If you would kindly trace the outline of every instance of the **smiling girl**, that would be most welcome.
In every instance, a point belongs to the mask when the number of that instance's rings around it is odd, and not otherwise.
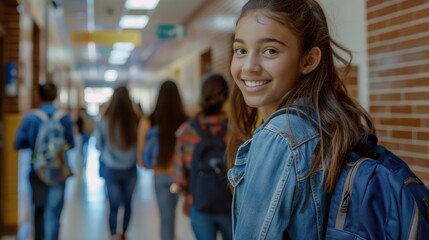
[[[330,36],[325,16],[321,6],[314,0],[250,0],[244,6],[237,22],[233,46],[234,54],[231,66],[231,72],[235,82],[232,90],[231,113],[230,124],[234,134],[249,139],[237,148],[235,144],[228,144],[228,155],[235,166],[229,170],[228,177],[234,189],[233,210],[233,221],[234,239],[323,239],[328,199],[328,195],[333,189],[348,150],[357,144],[360,138],[360,133],[368,134],[374,132],[373,124],[368,113],[350,98],[334,64],[334,58],[347,66],[351,63],[342,58],[335,50],[341,50],[351,55],[348,51],[335,42]],[[262,116],[263,124],[257,126],[259,116]]]

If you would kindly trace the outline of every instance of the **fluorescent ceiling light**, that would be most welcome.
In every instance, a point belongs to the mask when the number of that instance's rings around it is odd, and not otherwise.
[[[109,64],[114,65],[122,65],[126,63],[127,59],[115,58],[110,57],[108,61],[109,61]]]
[[[151,10],[155,9],[159,1],[160,0],[127,0],[125,6],[128,9],[136,9],[140,10],[142,9],[147,10]]]
[[[149,20],[149,17],[145,15],[125,15],[121,17],[119,25],[121,29],[142,29],[145,27]]]
[[[114,58],[127,59],[129,57],[130,53],[131,52],[119,50],[113,49],[110,54],[110,58]]]
[[[116,81],[118,76],[118,72],[115,70],[107,70],[104,75],[105,82],[106,81],[110,81],[108,82]]]
[[[117,42],[113,44],[113,48],[114,50],[127,51],[132,51],[135,47],[135,45],[131,42]]]

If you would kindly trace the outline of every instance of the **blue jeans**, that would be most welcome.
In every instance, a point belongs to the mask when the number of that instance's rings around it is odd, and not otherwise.
[[[81,133],[81,149],[80,149],[81,151],[83,163],[83,166],[85,166],[87,161],[87,153],[89,141],[91,135],[87,133]]]
[[[65,182],[54,186],[49,186],[42,182],[35,172],[32,170],[30,170],[29,180],[32,191],[32,198],[34,206],[34,228],[35,240],[56,240],[59,238],[60,218],[64,203]]]
[[[226,214],[210,214],[201,212],[197,210],[193,207],[191,207],[190,217],[191,221],[192,228],[197,240],[216,240],[217,232],[221,232],[223,240],[232,240],[232,218],[230,213]]]
[[[110,207],[109,220],[109,225],[111,234],[116,234],[117,224],[118,210],[121,205],[124,207],[124,213],[123,220],[122,233],[126,233],[127,228],[130,220],[131,214],[131,209],[132,195],[135,188],[136,183],[137,179],[137,175],[136,166],[134,166],[129,169],[112,169],[106,166],[105,169],[105,178]]]
[[[160,226],[161,240],[174,240],[175,230],[175,219],[176,207],[178,200],[178,194],[170,193],[170,187],[174,182],[174,181],[169,173],[162,173],[155,175],[155,186],[156,198],[158,206],[160,213],[161,222]]]

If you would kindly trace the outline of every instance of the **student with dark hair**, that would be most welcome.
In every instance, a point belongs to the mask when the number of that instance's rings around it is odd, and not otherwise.
[[[64,202],[65,181],[54,185],[49,185],[42,181],[35,171],[32,159],[29,175],[29,179],[32,192],[32,199],[34,206],[34,236],[36,240],[55,240],[59,238],[60,220]],[[25,115],[17,131],[14,143],[15,149],[31,149],[33,158],[36,145],[36,141],[42,121],[35,110]],[[57,88],[54,83],[50,82],[39,86],[39,95],[41,104],[37,111],[41,111],[50,118],[60,111],[53,103],[57,96]],[[70,149],[74,147],[73,126],[73,122],[69,114],[65,114],[60,118],[60,122],[64,129],[64,136],[67,143],[67,148]]]
[[[137,179],[136,163],[137,155],[137,128],[139,120],[134,108],[134,105],[130,98],[128,90],[124,85],[116,88],[94,134],[96,141],[96,147],[100,152],[101,156],[100,158],[105,167],[104,172],[110,208],[109,219],[109,227],[113,239],[126,239],[126,233],[129,223],[131,215],[131,202]],[[124,210],[122,232],[118,235],[117,230],[118,208],[123,204]]]
[[[216,239],[217,233],[220,232],[224,240],[232,239],[231,206],[231,193],[228,187],[226,173],[225,150],[227,137],[227,116],[223,109],[225,103],[228,98],[228,84],[225,78],[219,74],[209,74],[203,80],[201,89],[200,104],[201,109],[195,118],[189,120],[180,126],[176,133],[177,140],[176,144],[175,165],[175,179],[181,187],[185,200],[183,208],[186,214],[190,215],[192,228],[197,239],[201,240],[210,239]]]
[[[143,130],[139,131],[139,137],[141,142],[140,146],[145,148],[145,137],[148,127],[158,127],[157,142],[158,140],[158,152],[153,155],[157,155],[156,164],[154,164],[155,186],[156,198],[161,219],[160,228],[161,240],[175,240],[175,216],[178,197],[177,192],[174,191],[174,181],[172,177],[174,148],[176,140],[175,136],[175,132],[180,125],[188,118],[184,110],[178,87],[173,81],[167,80],[161,84],[155,108],[149,118],[149,122],[140,124]],[[149,159],[143,159],[143,167],[150,167],[145,164]]]
[[[90,116],[88,114],[86,108],[83,107],[79,109],[79,111],[78,116],[76,122],[77,128],[78,126],[78,131],[81,137],[80,153],[82,157],[83,162],[83,166],[87,165],[86,164],[87,158],[87,152],[89,140],[91,135],[95,128],[95,124],[94,119]]]
[[[341,170],[345,163],[346,153],[360,142],[360,134],[368,135],[374,132],[374,126],[369,113],[347,95],[347,90],[336,67],[335,60],[348,66],[350,62],[342,58],[338,51],[351,54],[331,38],[325,15],[317,0],[250,0],[244,6],[237,22],[233,44],[233,57],[231,65],[231,73],[235,83],[232,88],[230,125],[233,135],[244,136],[246,141],[238,147],[235,143],[228,146],[228,156],[235,166],[228,172],[229,180],[234,188],[233,217],[234,239],[324,239],[328,206],[328,194],[332,193]],[[263,123],[258,126],[260,122],[258,116],[262,117]]]

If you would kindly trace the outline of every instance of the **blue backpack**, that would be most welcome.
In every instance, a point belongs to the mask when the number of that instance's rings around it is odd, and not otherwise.
[[[206,130],[202,129],[200,124],[196,118],[190,121],[191,126],[195,129],[201,139],[200,143],[194,149],[190,172],[190,189],[193,199],[193,206],[199,211],[212,214],[225,214],[230,213],[231,210],[232,194],[228,186],[226,163],[225,157],[226,145],[223,140],[227,131],[227,121],[222,122],[222,129],[215,135],[213,135]]]
[[[149,128],[148,132],[147,132],[145,137],[146,141],[144,149],[142,155],[143,153],[143,161],[145,166],[149,168],[152,168],[156,167],[158,159],[159,147],[159,141],[158,137],[159,133],[159,129],[158,126],[154,126],[150,128]]]
[[[367,140],[348,154],[348,164],[341,172],[331,199],[327,226],[326,239],[429,239],[429,191],[422,182],[411,170],[405,162],[384,147],[377,144],[378,138],[374,135],[370,135]]]
[[[48,185],[54,185],[62,183],[72,174],[67,161],[66,152],[69,146],[65,137],[65,130],[60,121],[65,114],[64,112],[58,111],[52,116],[48,116],[45,112],[39,109],[32,111],[36,116],[42,120],[36,139],[35,146],[33,153],[33,169],[41,180]]]

